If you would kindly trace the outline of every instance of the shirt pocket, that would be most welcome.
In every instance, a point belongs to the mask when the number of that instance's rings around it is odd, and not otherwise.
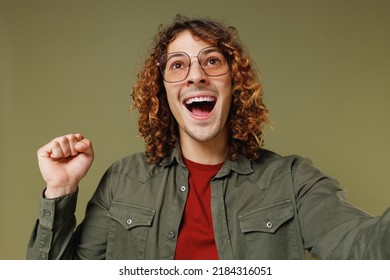
[[[113,202],[107,216],[111,217],[111,223],[109,233],[107,247],[107,257],[115,259],[144,259],[149,229],[152,225],[155,214],[155,210],[144,206],[123,203]]]
[[[262,258],[273,259],[283,259],[287,257],[294,258],[293,256],[297,256],[296,236],[294,228],[291,222],[294,215],[294,209],[291,200],[284,200],[282,201],[273,203],[269,205],[238,215],[238,222],[246,244],[246,248],[249,252],[250,258],[258,259]]]
[[[282,224],[290,219],[294,216],[293,208],[292,204],[290,200],[287,200],[275,203],[268,206],[260,208],[238,216],[238,220],[243,233],[257,231],[269,233],[274,233]]]

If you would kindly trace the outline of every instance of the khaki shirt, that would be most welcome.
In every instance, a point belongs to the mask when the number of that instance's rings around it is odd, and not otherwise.
[[[211,206],[216,246],[220,259],[305,259],[304,251],[309,250],[314,257],[320,259],[390,259],[390,211],[379,217],[373,217],[347,203],[337,181],[327,176],[312,166],[309,160],[296,156],[283,157],[265,149],[259,160],[253,162],[242,156],[237,161],[226,161],[211,183]],[[104,175],[95,193],[88,204],[84,221],[77,227],[74,214],[76,206],[77,192],[55,199],[42,199],[40,214],[28,245],[27,259],[173,259],[182,216],[188,193],[188,172],[182,160],[180,149],[176,148],[170,157],[165,158],[160,164],[148,164],[143,153],[128,156],[114,163]]]

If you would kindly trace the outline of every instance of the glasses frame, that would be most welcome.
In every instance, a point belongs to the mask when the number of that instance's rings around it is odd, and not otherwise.
[[[192,64],[193,64],[192,59],[193,58],[197,58],[198,63],[202,70],[205,74],[206,75],[210,77],[216,77],[224,75],[230,71],[231,63],[231,54],[233,54],[229,51],[224,51],[219,48],[215,46],[211,46],[203,48],[199,51],[197,56],[192,57],[185,52],[183,51],[173,52],[168,54],[164,54],[160,59],[160,62],[157,62],[157,66],[162,77],[165,82],[170,83],[175,83],[184,81],[188,76],[190,72]],[[176,81],[169,81],[165,79],[165,74],[164,76],[165,71],[161,68],[164,63],[161,63],[161,59],[165,56],[166,57],[166,61],[168,61],[168,57],[169,55],[173,55],[176,54],[182,54],[186,55],[189,59],[190,64],[189,64],[187,73],[184,78]],[[203,67],[199,59],[200,54],[207,49],[215,49],[221,53],[222,54],[223,54],[226,59],[228,66],[227,71],[221,74],[213,75],[208,74]]]

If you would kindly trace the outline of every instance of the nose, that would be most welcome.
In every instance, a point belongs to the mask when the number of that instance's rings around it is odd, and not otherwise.
[[[194,58],[191,63],[188,75],[186,79],[186,84],[188,85],[200,83],[206,83],[208,78],[208,77],[203,70],[200,65],[197,59],[195,58]]]

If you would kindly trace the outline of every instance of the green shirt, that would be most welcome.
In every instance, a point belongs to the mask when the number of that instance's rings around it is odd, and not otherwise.
[[[346,202],[343,191],[336,180],[327,176],[312,166],[311,162],[298,156],[283,157],[265,149],[259,160],[251,161],[241,155],[237,161],[227,161],[211,182],[211,206],[215,241],[220,259],[304,259],[304,251],[309,250],[314,257],[320,259],[390,259],[390,210],[380,217],[373,217]],[[123,158],[112,165],[104,175],[96,191],[88,204],[84,221],[76,228],[75,213],[77,192],[55,199],[42,199],[40,214],[28,245],[27,259],[173,259],[182,216],[188,192],[188,172],[183,162],[180,149],[176,148],[171,155],[158,164],[148,164],[144,154],[140,153]]]

